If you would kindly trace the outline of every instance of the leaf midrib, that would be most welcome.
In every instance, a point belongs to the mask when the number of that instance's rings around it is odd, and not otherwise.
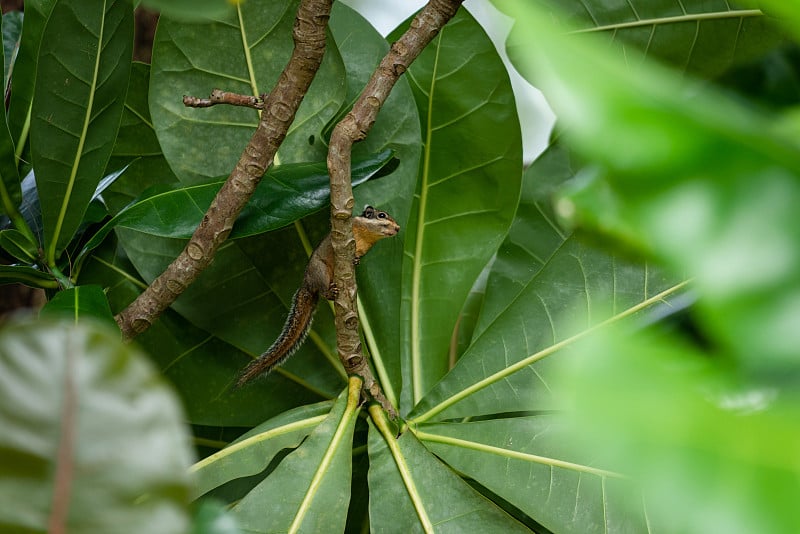
[[[705,20],[716,20],[732,18],[739,18],[763,16],[763,11],[756,9],[748,10],[737,10],[703,13],[686,14],[675,16],[664,17],[645,19],[638,19],[633,21],[616,23],[612,24],[579,29],[568,32],[569,34],[601,32],[650,26],[691,22],[699,22]]]
[[[78,170],[93,110],[95,91],[97,86],[105,27],[105,19],[107,2],[103,0],[103,13],[97,38],[97,50],[89,93],[89,100],[85,112],[84,120],[78,145],[67,185],[67,189],[64,196],[56,223],[52,240],[48,247],[47,261],[51,266],[56,264],[56,252],[58,243],[75,184]]]

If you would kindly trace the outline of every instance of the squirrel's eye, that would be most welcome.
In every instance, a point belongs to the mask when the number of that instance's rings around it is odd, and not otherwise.
[[[379,212],[378,215],[379,218],[386,218],[386,213],[383,212]]]

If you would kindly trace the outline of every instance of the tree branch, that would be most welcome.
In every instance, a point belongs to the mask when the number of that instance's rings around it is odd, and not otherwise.
[[[298,10],[293,32],[295,46],[290,59],[271,93],[264,98],[264,110],[256,130],[226,182],[220,190],[184,250],[150,286],[132,303],[115,317],[125,339],[131,339],[145,331],[200,274],[210,263],[219,247],[227,238],[240,212],[246,204],[266,171],[269,167],[295,116],[296,112],[320,65],[325,50],[326,28],[333,0],[301,0]]]
[[[225,104],[252,108],[261,110],[264,109],[264,102],[262,98],[251,95],[245,95],[224,91],[220,89],[213,89],[208,98],[202,98],[184,95],[183,102],[186,107],[194,107],[198,108],[209,107],[220,104]]]
[[[390,414],[394,415],[394,410],[383,395],[363,355],[359,335],[359,322],[356,304],[357,287],[354,272],[355,241],[353,236],[351,216],[354,204],[351,181],[351,150],[354,143],[364,139],[374,123],[378,113],[398,79],[447,22],[454,16],[463,0],[431,0],[413,19],[410,27],[390,49],[379,65],[351,110],[334,128],[331,138],[327,160],[331,183],[331,232],[335,263],[334,279],[339,292],[335,301],[337,342],[339,356],[348,374],[363,377],[366,392],[381,403]]]

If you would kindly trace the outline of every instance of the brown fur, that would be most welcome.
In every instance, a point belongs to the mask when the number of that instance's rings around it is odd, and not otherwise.
[[[307,336],[320,295],[329,300],[335,299],[337,291],[333,283],[333,252],[330,235],[327,235],[314,251],[305,270],[302,285],[294,295],[288,317],[281,333],[275,342],[257,359],[248,364],[240,374],[236,385],[240,387],[256,377],[267,374],[275,367],[282,363],[297,350]],[[353,230],[356,243],[356,261],[365,254],[379,239],[396,235],[400,229],[398,224],[386,213],[367,206],[361,216],[353,218]]]

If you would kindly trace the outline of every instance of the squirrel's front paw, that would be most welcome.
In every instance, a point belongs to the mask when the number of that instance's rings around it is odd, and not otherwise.
[[[339,290],[335,282],[331,282],[328,289],[329,294],[332,298],[328,300],[332,300],[339,296]]]

